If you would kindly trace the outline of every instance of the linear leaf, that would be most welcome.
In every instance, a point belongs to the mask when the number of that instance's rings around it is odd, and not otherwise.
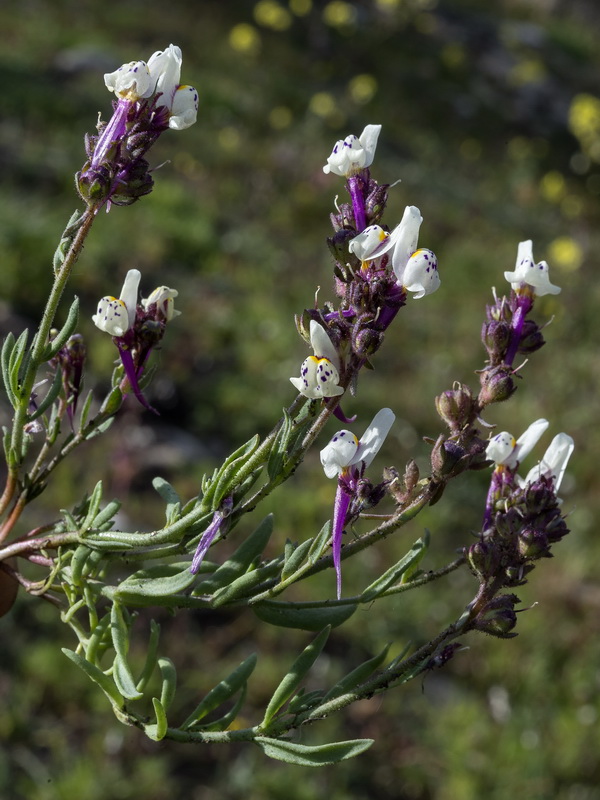
[[[239,665],[228,677],[224,679],[212,689],[208,693],[184,722],[181,726],[182,729],[187,729],[199,721],[216,708],[231,697],[246,684],[256,665],[257,661],[257,654],[252,654]]]
[[[366,588],[361,595],[361,602],[369,602],[375,599],[391,586],[399,580],[405,572],[418,564],[426,553],[429,543],[429,538],[426,534],[416,542],[408,552],[400,560]]]
[[[332,765],[361,754],[373,744],[374,739],[359,739],[333,743],[317,746],[310,746],[293,743],[288,741],[259,736],[254,740],[268,757],[294,765],[316,767]]]
[[[72,661],[93,681],[100,687],[109,698],[113,704],[120,708],[124,706],[124,699],[119,692],[112,679],[93,664],[77,653],[67,648],[61,648],[63,653]]]
[[[331,629],[328,625],[318,635],[302,652],[293,664],[276,689],[267,707],[263,720],[260,724],[261,728],[266,728],[281,708],[292,696],[320,654],[329,636]]]
[[[252,609],[258,618],[265,622],[280,627],[300,629],[310,631],[319,631],[326,625],[337,627],[347,620],[357,609],[357,603],[346,603],[338,605],[329,605],[325,603],[319,605],[299,603],[280,602],[267,600],[251,605]]]

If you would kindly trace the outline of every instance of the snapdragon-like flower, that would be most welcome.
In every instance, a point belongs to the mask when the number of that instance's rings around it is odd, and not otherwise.
[[[357,484],[381,447],[395,419],[393,412],[387,407],[377,413],[359,441],[351,431],[343,430],[337,433],[320,453],[320,458],[327,478],[338,477],[338,485],[335,499],[332,529],[332,541],[333,559],[336,576],[337,598],[341,598],[341,548],[343,532],[350,503],[356,494]]]
[[[306,397],[313,399],[323,399],[342,395],[345,391],[339,384],[339,377],[340,361],[339,356],[325,329],[315,320],[310,321],[310,339],[314,354],[305,359],[301,366],[301,374],[299,378],[292,377],[290,380],[297,390]]]
[[[488,444],[485,452],[488,459],[493,461],[497,467],[502,466],[515,470],[520,462],[530,453],[550,424],[546,419],[540,418],[530,425],[517,441],[509,432],[504,431],[494,436]]]
[[[112,296],[105,296],[99,301],[97,313],[91,318],[98,328],[114,337],[121,337],[132,327],[136,317],[136,312],[138,292],[141,275],[140,271],[136,269],[128,270],[119,299]]]
[[[106,296],[99,301],[97,312],[92,318],[96,326],[101,330],[111,335],[118,348],[127,379],[135,396],[144,407],[156,413],[146,400],[139,386],[139,381],[151,351],[162,340],[167,323],[181,312],[174,309],[174,298],[178,295],[177,291],[165,286],[158,287],[138,306],[138,292],[141,274],[136,268],[128,271],[123,286],[120,297]]]
[[[558,433],[554,438],[545,453],[540,463],[531,469],[523,481],[523,486],[528,486],[541,478],[539,477],[552,477],[554,482],[554,491],[557,492],[560,486],[569,460],[574,449],[574,441],[572,437],[565,433]]]
[[[389,234],[377,225],[369,226],[349,243],[349,249],[364,263],[372,261],[378,262],[384,254],[390,251],[392,268],[399,285],[404,286],[407,291],[414,293],[414,298],[419,299],[436,291],[440,285],[436,256],[428,249],[417,249],[419,230],[423,219],[418,208],[414,206],[406,206],[401,223]]]
[[[543,261],[536,264],[533,259],[532,240],[528,240],[519,243],[515,269],[513,272],[505,271],[504,276],[516,293],[533,292],[537,297],[549,294],[557,294],[561,292],[561,288],[550,283],[549,274],[549,268],[547,262]]]
[[[178,316],[182,313],[174,308],[174,300],[178,295],[178,291],[165,286],[160,286],[153,291],[148,298],[141,300],[144,311],[148,311],[152,305],[156,305],[157,313],[167,322],[171,321],[174,317]]]
[[[182,130],[192,125],[196,121],[198,105],[198,95],[193,87],[180,84],[182,57],[181,49],[171,43],[164,51],[157,51],[152,55],[147,63],[140,61],[125,64],[115,71],[104,75],[105,86],[116,94],[119,99],[134,102],[157,95],[156,109],[165,108],[168,114],[168,127],[177,130]]]
[[[372,164],[380,131],[382,126],[370,124],[365,127],[360,137],[350,135],[336,143],[331,154],[327,160],[327,164],[322,168],[325,173],[333,173],[342,177],[350,177],[362,169],[367,168]]]

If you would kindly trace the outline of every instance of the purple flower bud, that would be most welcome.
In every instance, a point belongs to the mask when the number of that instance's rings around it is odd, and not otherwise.
[[[502,402],[508,399],[516,390],[516,386],[514,381],[512,368],[503,366],[498,366],[483,371],[480,376],[480,382],[482,387],[478,399],[479,405],[483,407],[495,402]]]

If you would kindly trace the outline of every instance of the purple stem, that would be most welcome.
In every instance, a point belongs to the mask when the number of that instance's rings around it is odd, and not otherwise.
[[[119,351],[124,368],[126,376],[131,386],[133,393],[140,403],[148,410],[158,415],[160,413],[150,405],[144,396],[139,386],[137,375],[130,348],[122,348],[119,344],[118,347]]]
[[[114,142],[122,138],[126,131],[126,124],[128,115],[133,103],[128,100],[120,99],[114,112],[112,117],[104,129],[97,142],[91,161],[91,169],[97,168],[105,159],[107,153]]]
[[[366,227],[366,217],[364,197],[357,176],[350,176],[347,181],[348,190],[352,201],[356,229],[360,234]]]
[[[340,476],[338,483],[334,504],[334,513],[332,527],[333,529],[332,538],[333,561],[336,574],[337,600],[341,599],[341,553],[342,537],[347,513],[352,497],[348,484]]]
[[[507,365],[511,367],[517,352],[520,342],[526,316],[533,306],[533,298],[526,294],[521,294],[517,296],[517,307],[513,315],[511,325],[511,338],[506,353],[504,362]]]

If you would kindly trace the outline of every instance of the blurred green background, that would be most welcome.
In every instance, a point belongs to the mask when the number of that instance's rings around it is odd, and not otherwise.
[[[393,184],[385,222],[395,226],[406,204],[418,205],[424,216],[420,243],[438,253],[443,286],[437,294],[403,309],[346,413],[359,413],[359,433],[382,404],[391,406],[399,419],[378,463],[402,465],[412,456],[427,470],[426,437],[440,432],[432,397],[459,380],[478,385],[474,370],[484,365],[479,330],[494,285],[504,292],[503,270],[513,268],[518,241],[532,237],[535,257],[550,262],[552,279],[564,292],[538,302],[536,319],[554,319],[546,334],[548,346],[531,358],[516,397],[487,418],[518,435],[538,416],[552,421],[544,446],[561,429],[575,436],[577,448],[562,489],[573,532],[518,593],[525,606],[514,641],[473,638],[445,669],[301,733],[306,742],[374,735],[377,744],[362,758],[319,771],[276,764],[251,747],[200,748],[148,741],[115,721],[104,702],[58,651],[74,644],[51,608],[21,596],[14,613],[0,622],[0,796],[7,799],[232,798],[443,800],[512,797],[582,800],[600,799],[600,668],[596,464],[600,441],[597,419],[600,286],[592,279],[599,266],[600,134],[599,5],[593,0],[417,0],[206,2],[7,0],[0,5],[2,113],[0,124],[2,290],[0,312],[1,333],[34,325],[50,281],[50,256],[76,201],[72,176],[84,161],[83,134],[112,108],[101,75],[174,42],[184,50],[183,79],[200,90],[199,124],[182,133],[167,132],[149,155],[157,169],[155,191],[134,206],[100,215],[68,290],[80,296],[90,359],[87,387],[106,389],[115,352],[111,340],[94,329],[90,317],[99,296],[118,293],[127,268],[140,268],[144,295],[162,282],[179,289],[182,315],[169,329],[149,397],[162,413],[157,421],[131,400],[110,433],[56,473],[55,484],[28,513],[29,527],[48,520],[102,476],[109,495],[126,499],[121,526],[150,530],[163,513],[149,482],[161,473],[186,497],[196,494],[201,475],[256,431],[265,434],[295,394],[289,382],[307,351],[294,330],[293,314],[313,305],[316,286],[321,300],[332,298],[328,216],[344,182],[321,171],[335,140],[375,122],[384,125],[372,175]],[[213,612],[164,617],[165,647],[181,668],[183,699],[191,704],[254,648],[263,655],[251,684],[248,724],[308,635],[258,626],[251,616]],[[460,612],[476,585],[467,573],[358,613],[329,643],[314,680],[324,686],[392,640],[394,651],[432,635]],[[450,487],[441,503],[393,540],[344,569],[345,586],[378,572],[428,527],[434,538],[428,568],[446,563],[480,525],[487,475],[472,473]],[[324,479],[316,452],[265,509],[275,511],[278,543],[315,534],[330,513],[335,484]]]

